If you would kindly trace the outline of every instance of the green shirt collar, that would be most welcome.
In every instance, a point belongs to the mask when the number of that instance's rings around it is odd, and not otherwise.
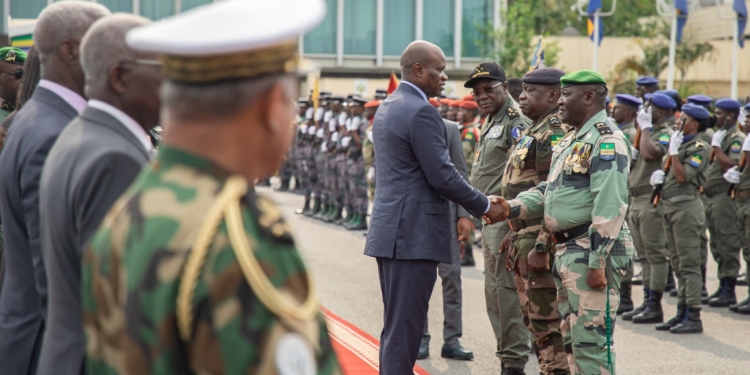
[[[162,145],[159,149],[156,159],[157,164],[161,164],[164,168],[176,165],[182,165],[205,172],[221,180],[228,178],[232,174],[219,166],[205,158],[168,145]]]
[[[583,126],[580,131],[576,135],[576,139],[580,139],[586,134],[590,132],[594,129],[594,124],[601,122],[606,122],[606,111],[602,110],[590,118]]]

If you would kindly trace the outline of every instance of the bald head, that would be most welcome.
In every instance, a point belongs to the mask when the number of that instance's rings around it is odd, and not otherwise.
[[[444,73],[446,66],[445,56],[442,50],[437,45],[421,40],[410,43],[403,53],[400,60],[402,79],[411,83],[418,87],[429,97],[439,96],[442,92],[444,84],[448,77]]]
[[[49,61],[60,49],[61,45],[65,40],[79,43],[87,30],[95,21],[102,17],[110,14],[109,10],[103,5],[87,1],[64,1],[54,3],[46,7],[40,14],[33,33],[34,44],[38,50],[42,65]]]
[[[444,59],[444,55],[441,49],[436,45],[426,41],[418,40],[409,44],[404,51],[400,59],[400,64],[402,71],[402,75],[407,76],[406,72],[412,69],[414,65],[419,63],[423,64],[427,63],[433,59],[438,59],[441,55]]]

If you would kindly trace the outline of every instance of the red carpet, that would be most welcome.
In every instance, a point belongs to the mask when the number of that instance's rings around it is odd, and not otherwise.
[[[328,326],[329,334],[332,340],[332,345],[336,353],[345,375],[374,375],[378,374],[379,358],[378,354],[379,346],[379,341],[350,323],[337,316],[326,309],[321,307],[321,309],[326,318]],[[429,373],[416,365],[414,369],[414,374],[419,375],[429,375]]]

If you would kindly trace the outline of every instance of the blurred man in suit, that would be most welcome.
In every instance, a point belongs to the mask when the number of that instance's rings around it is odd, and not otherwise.
[[[62,130],[87,105],[83,95],[84,80],[79,60],[79,46],[84,33],[98,19],[110,13],[103,5],[90,2],[69,1],[54,3],[43,10],[37,20],[34,32],[34,43],[39,53],[41,64],[41,79],[31,98],[16,115],[0,158],[0,173],[4,177],[0,186],[0,213],[3,222],[6,248],[6,273],[0,303],[0,366],[3,374],[34,374],[45,323],[47,302],[47,282],[41,248],[39,201],[39,187],[43,165],[52,146]]]
[[[46,273],[49,281],[49,301],[47,325],[39,363],[38,374],[80,374],[84,358],[85,339],[82,328],[80,288],[81,262],[84,247],[112,205],[133,181],[148,159],[153,147],[148,133],[159,121],[159,99],[158,92],[161,79],[155,53],[134,52],[124,43],[127,30],[151,22],[145,18],[124,13],[101,18],[89,29],[81,42],[81,61],[85,77],[85,91],[89,101],[83,112],[66,127],[53,146],[44,167],[40,189],[40,201],[42,248]]]
[[[446,128],[438,112],[428,101],[428,97],[439,96],[447,79],[445,57],[441,49],[435,45],[424,41],[415,41],[408,46],[401,57],[402,81],[397,90],[384,101],[376,114],[373,126],[373,137],[377,169],[375,198],[365,250],[365,255],[376,257],[384,305],[384,326],[380,339],[380,374],[407,374],[413,371],[424,327],[430,297],[436,280],[438,263],[452,263],[450,237],[448,200],[458,203],[474,216],[485,216],[491,223],[504,219],[504,210],[491,202],[492,198],[480,193],[464,180],[450,161],[446,141]]]

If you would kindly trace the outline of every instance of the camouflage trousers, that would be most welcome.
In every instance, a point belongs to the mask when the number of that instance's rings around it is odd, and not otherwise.
[[[671,200],[662,202],[664,231],[671,257],[671,262],[676,278],[678,293],[678,303],[690,306],[700,306],[703,284],[701,272],[701,263],[700,232],[705,226],[705,211],[701,201],[696,196],[688,200]]]
[[[374,175],[375,171],[374,166],[371,166],[366,168],[367,184],[367,196],[369,201],[372,202],[374,201],[375,187],[375,182]]]
[[[367,193],[367,183],[365,173],[364,161],[361,157],[357,159],[348,159],[349,191],[352,197],[352,204],[355,211],[361,215],[366,215],[368,206]]]
[[[326,154],[326,177],[325,188],[327,195],[328,199],[327,200],[329,204],[337,205],[340,199],[339,192],[337,188],[337,164],[335,158],[335,154]]]
[[[611,270],[611,277],[608,277],[609,285],[609,314],[611,321],[611,337],[610,344],[611,366],[609,368],[606,321],[607,301],[607,292],[602,290],[593,290],[586,282],[589,267],[590,241],[587,237],[558,245],[553,272],[557,289],[558,307],[562,322],[561,329],[571,372],[575,375],[591,375],[595,374],[614,375],[616,366],[615,356],[614,335],[616,312],[619,305],[619,290],[621,279],[631,265],[632,257],[632,248],[628,248],[622,240],[615,241],[610,252]]]
[[[309,169],[308,165],[310,157],[310,146],[302,145],[303,146],[298,146],[296,150],[297,154],[295,159],[296,163],[296,188],[304,190],[309,194],[310,184]]]
[[[708,227],[710,234],[710,249],[712,254],[718,265],[718,275],[719,279],[726,278],[737,278],[740,268],[740,234],[737,215],[737,206],[726,193],[727,189],[725,186],[722,190],[711,196],[706,195],[707,198],[706,215]]]
[[[336,187],[338,198],[336,204],[340,207],[347,206],[347,207],[351,205],[351,197],[349,193],[348,170],[346,155],[340,152],[336,156],[335,162],[336,170]]]
[[[529,330],[536,338],[536,345],[535,349],[540,369],[540,374],[547,375],[569,373],[569,366],[560,329],[560,317],[557,304],[557,292],[555,282],[551,272],[554,262],[554,256],[550,256],[550,272],[538,273],[530,271],[528,267],[528,256],[534,249],[537,239],[538,231],[514,237],[511,248],[512,258],[515,259],[514,264],[515,283],[518,293],[524,321]]]
[[[287,159],[283,163],[279,171],[279,177],[281,181],[282,185],[288,184],[290,180],[294,174],[296,169],[296,163],[295,154],[296,150],[290,150],[287,154]]]

